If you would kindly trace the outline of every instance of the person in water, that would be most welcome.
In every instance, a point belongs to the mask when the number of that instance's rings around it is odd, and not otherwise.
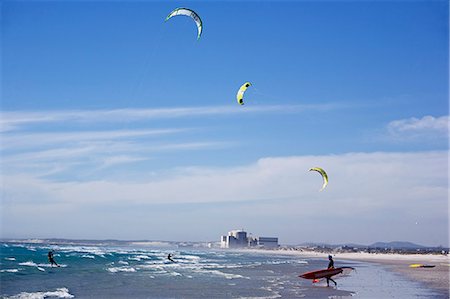
[[[55,265],[58,267],[60,267],[60,265],[58,265],[54,259],[53,252],[54,251],[49,251],[48,254],[48,258],[52,268],[54,264]]]
[[[333,259],[331,255],[328,256],[329,262],[327,270],[328,269],[334,269],[334,263]],[[329,281],[331,280],[335,285],[336,287],[337,285],[337,283],[330,277],[332,276],[328,276],[326,277],[327,283],[328,288],[329,286]]]
[[[171,262],[175,262],[172,258],[173,255],[169,253],[167,257],[167,259],[171,261]]]

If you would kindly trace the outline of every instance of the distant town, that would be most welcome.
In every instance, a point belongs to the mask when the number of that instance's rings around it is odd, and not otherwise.
[[[333,253],[350,253],[354,252],[363,253],[385,253],[408,254],[424,254],[449,255],[449,248],[441,246],[433,247],[429,247],[416,244],[409,242],[378,242],[370,245],[350,244],[332,244],[304,243],[296,245],[279,245],[278,237],[256,236],[248,233],[242,229],[229,231],[226,235],[222,235],[219,241],[205,242],[188,242],[153,240],[91,240],[59,239],[55,238],[49,239],[0,239],[1,242],[10,243],[42,243],[59,245],[66,244],[73,244],[89,246],[134,246],[175,247],[182,249],[196,248],[227,249],[255,249],[285,251],[293,251],[314,252],[326,254]]]

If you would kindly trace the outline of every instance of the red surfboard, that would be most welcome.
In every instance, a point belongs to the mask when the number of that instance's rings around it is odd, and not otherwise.
[[[341,268],[326,269],[313,271],[309,272],[299,275],[299,277],[306,279],[313,279],[313,280],[322,278],[326,277],[330,277],[344,272],[348,272],[352,270],[354,270],[354,268],[350,267],[339,267]]]

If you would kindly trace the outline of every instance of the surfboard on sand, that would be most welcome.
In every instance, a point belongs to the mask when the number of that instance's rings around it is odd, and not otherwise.
[[[433,268],[436,266],[434,265],[415,264],[412,264],[408,267],[413,268]]]
[[[313,271],[305,273],[299,275],[300,278],[309,279],[313,279],[311,280],[316,281],[322,278],[331,277],[338,274],[345,274],[343,275],[350,273],[355,268],[351,267],[338,267],[340,268],[326,269]]]

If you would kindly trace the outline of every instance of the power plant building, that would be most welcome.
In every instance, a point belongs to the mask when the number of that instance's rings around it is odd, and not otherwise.
[[[278,238],[274,237],[248,237],[246,232],[243,230],[233,230],[227,233],[229,234],[221,237],[221,248],[243,248],[250,247],[265,248],[269,248],[273,249],[278,247]]]
[[[256,237],[256,246],[260,247],[269,248],[278,248],[278,238],[274,237]]]
[[[240,248],[247,247],[248,243],[247,232],[246,232],[242,230],[235,230],[228,232],[228,236],[222,236],[221,241],[221,248]]]

